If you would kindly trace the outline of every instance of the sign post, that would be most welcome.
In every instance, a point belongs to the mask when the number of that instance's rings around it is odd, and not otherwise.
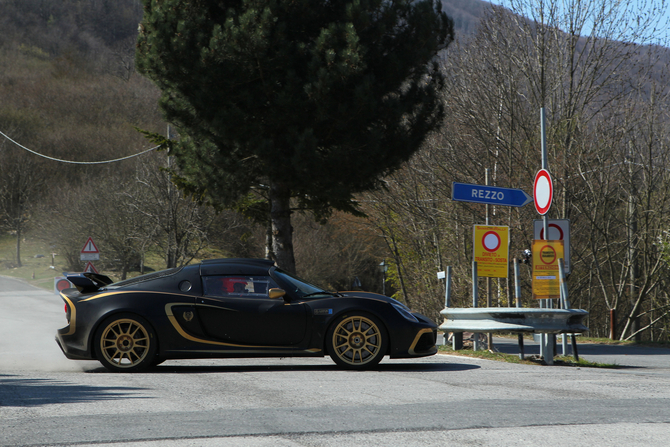
[[[452,182],[452,200],[486,204],[486,226],[475,226],[474,242],[473,281],[473,305],[477,308],[477,276],[487,277],[487,306],[491,307],[491,293],[490,278],[509,278],[509,227],[491,227],[489,217],[489,205],[494,205],[520,207],[524,206],[534,200],[526,192],[520,189],[498,187],[489,185],[489,170],[486,168],[486,185],[481,185]],[[491,349],[493,344],[491,332],[487,336],[489,349]],[[477,341],[472,348],[477,350]],[[475,338],[479,338],[479,334],[475,334]]]
[[[533,298],[538,299],[556,299],[560,298],[561,292],[561,283],[559,273],[559,259],[563,259],[564,255],[563,250],[563,241],[534,240],[532,251],[532,286]]]
[[[475,225],[473,246],[474,252],[474,260],[477,264],[477,273],[478,277],[482,277],[507,278],[509,269],[509,227],[499,226]]]

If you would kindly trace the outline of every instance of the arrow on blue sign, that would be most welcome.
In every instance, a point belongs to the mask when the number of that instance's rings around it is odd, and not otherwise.
[[[452,200],[479,203],[507,206],[521,207],[533,201],[533,198],[524,191],[520,189],[508,188],[480,185],[452,182]]]

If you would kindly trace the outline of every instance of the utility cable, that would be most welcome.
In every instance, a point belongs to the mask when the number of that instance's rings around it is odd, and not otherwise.
[[[41,154],[26,147],[17,142],[5,134],[0,130],[0,135],[21,148],[33,154],[46,159],[63,163],[83,165],[88,165],[103,164],[112,163],[125,160],[142,155],[149,152],[155,150],[161,146],[156,146],[149,149],[143,151],[139,153],[120,158],[109,160],[88,162],[76,161],[60,159]]]

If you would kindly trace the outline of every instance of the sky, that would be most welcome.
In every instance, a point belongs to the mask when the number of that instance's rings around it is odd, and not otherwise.
[[[563,5],[569,3],[582,4],[584,9],[589,5],[593,4],[606,5],[610,7],[614,7],[618,6],[619,13],[617,23],[622,24],[628,22],[629,24],[636,25],[638,19],[643,20],[647,17],[655,27],[650,27],[644,39],[634,37],[631,40],[641,43],[656,43],[670,47],[670,0],[544,0],[545,5],[553,2],[559,5]],[[491,3],[509,7],[510,4],[520,5],[540,5],[542,0],[483,0]],[[587,26],[584,34],[589,34],[592,28]]]

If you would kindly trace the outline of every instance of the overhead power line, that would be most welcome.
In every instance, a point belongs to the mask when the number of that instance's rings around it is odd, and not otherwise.
[[[76,161],[60,159],[52,157],[39,153],[24,146],[14,140],[5,134],[0,130],[0,134],[5,138],[19,147],[33,154],[38,156],[49,160],[58,162],[71,164],[86,165],[105,164],[117,162],[125,160],[139,156],[154,150],[161,146],[156,146],[138,153],[124,157],[119,158],[110,160],[98,161],[87,162],[83,161]]]

